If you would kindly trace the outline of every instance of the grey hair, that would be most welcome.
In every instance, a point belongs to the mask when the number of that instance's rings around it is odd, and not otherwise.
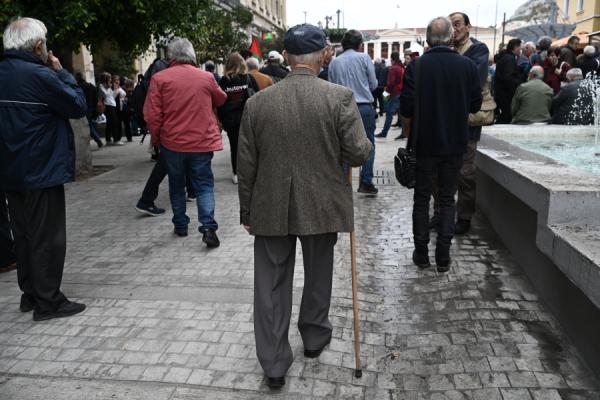
[[[172,58],[172,62],[180,62],[189,63],[197,65],[197,61],[193,46],[189,40],[185,38],[174,37],[168,45],[168,52]]]
[[[5,50],[9,50],[13,49],[22,50],[31,53],[33,52],[37,43],[41,41],[44,46],[46,45],[46,36],[47,30],[43,22],[35,19],[23,17],[24,18],[19,18],[9,24],[4,31],[3,44]]]
[[[579,68],[572,68],[571,70],[567,71],[566,75],[568,79],[569,78],[583,77],[582,70]]]
[[[374,65],[380,65],[381,63],[381,58],[376,58],[374,61]]]
[[[310,65],[310,66],[318,64],[320,60],[321,55],[327,50],[328,46],[327,46],[322,49],[311,53],[299,55],[295,55],[288,52],[288,61],[292,69],[296,65],[301,64],[306,65]]]
[[[76,70],[74,73],[74,77],[77,82],[81,81],[85,81],[85,75],[82,71]]]
[[[538,46],[539,46],[541,51],[545,51],[549,49],[552,43],[552,38],[551,38],[548,36],[542,36],[538,41]]]
[[[253,57],[246,59],[246,63],[248,70],[258,70],[259,66],[259,63],[257,59]]]
[[[535,46],[534,42],[530,41],[528,42],[526,42],[524,46],[525,47],[529,46],[534,49],[535,49],[536,46]]]
[[[426,35],[427,41],[430,47],[443,46],[448,46],[451,44],[454,31],[451,21],[448,17],[442,16],[434,19],[429,22],[427,29]]]
[[[540,66],[534,66],[530,71],[530,73],[533,77],[535,79],[542,79],[544,75],[544,71],[542,67]]]
[[[584,51],[585,56],[590,57],[591,57],[595,54],[596,50],[594,46],[588,45],[589,46],[585,46]]]

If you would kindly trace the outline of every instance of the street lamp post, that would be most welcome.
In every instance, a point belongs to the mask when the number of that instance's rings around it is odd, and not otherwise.
[[[307,13],[308,12],[304,11],[305,17],[305,25],[307,22]]]

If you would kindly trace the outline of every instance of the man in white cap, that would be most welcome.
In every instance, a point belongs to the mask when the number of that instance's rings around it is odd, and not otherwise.
[[[288,72],[284,69],[280,67],[281,55],[276,51],[271,51],[268,55],[268,65],[262,68],[259,72],[266,75],[270,76],[273,80],[274,83],[276,83],[287,76]]]

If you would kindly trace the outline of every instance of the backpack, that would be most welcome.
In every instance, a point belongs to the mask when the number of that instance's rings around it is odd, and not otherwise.
[[[138,83],[132,92],[130,98],[128,102],[129,103],[130,111],[136,123],[140,127],[144,127],[147,125],[144,118],[143,109],[149,88],[150,82],[154,68],[155,64],[158,59],[156,59],[150,66],[148,75],[150,79],[145,79],[143,74],[138,74]]]

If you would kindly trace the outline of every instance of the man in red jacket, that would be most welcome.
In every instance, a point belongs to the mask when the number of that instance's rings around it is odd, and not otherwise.
[[[172,220],[175,227],[175,233],[180,236],[187,236],[189,218],[186,213],[185,179],[188,174],[196,192],[196,200],[198,208],[199,231],[203,234],[203,241],[210,247],[218,247],[220,243],[216,233],[218,225],[214,218],[214,179],[211,167],[213,152],[223,149],[220,133],[212,107],[222,105],[226,100],[227,96],[217,84],[212,74],[197,68],[195,52],[192,45],[188,40],[175,37],[168,45],[168,51],[171,63],[169,67],[153,76],[144,108],[144,114],[152,139],[152,144],[161,147],[161,153],[166,165],[169,179],[169,194],[174,216]]]
[[[394,63],[390,69],[385,90],[386,92],[390,93],[390,97],[388,101],[386,113],[386,120],[382,132],[376,135],[375,138],[382,140],[387,139],[387,135],[392,123],[393,117],[398,111],[400,104],[400,93],[402,86],[402,79],[404,75],[405,68],[402,62],[400,62],[399,52],[395,51],[391,53],[391,58]],[[401,136],[398,138],[406,138]]]

